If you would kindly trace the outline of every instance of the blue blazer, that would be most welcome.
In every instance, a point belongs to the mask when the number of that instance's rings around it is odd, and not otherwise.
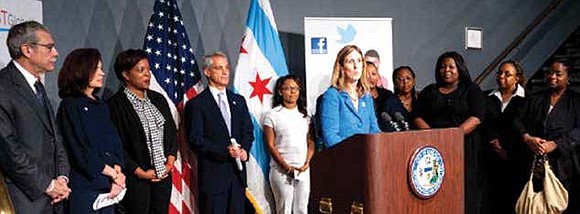
[[[253,130],[253,126],[245,100],[243,97],[228,90],[226,91],[231,113],[231,137],[228,133],[227,126],[221,115],[219,108],[208,87],[203,92],[187,103],[185,109],[185,121],[188,143],[191,149],[197,152],[198,164],[199,187],[202,192],[209,194],[225,193],[230,183],[235,179],[240,181],[245,187],[246,179],[245,165],[243,171],[239,172],[234,159],[230,157],[227,148],[230,144],[230,138],[234,138],[241,147],[248,152],[251,150],[252,143],[254,139]]]
[[[321,117],[322,133],[325,145],[328,148],[337,144],[349,137],[356,134],[375,133],[380,132],[375,114],[374,106],[372,97],[367,93],[359,99],[358,108],[358,112],[355,108],[347,92],[339,91],[333,87],[329,87],[323,95],[320,113]]]

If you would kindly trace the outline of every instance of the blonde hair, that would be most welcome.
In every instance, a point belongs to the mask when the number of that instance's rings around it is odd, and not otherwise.
[[[339,91],[343,91],[346,89],[345,76],[342,68],[344,65],[345,61],[344,61],[347,56],[354,51],[358,52],[361,57],[361,61],[363,56],[362,52],[360,48],[354,45],[347,45],[342,48],[338,53],[334,64],[332,76],[331,81],[331,86],[339,90]],[[362,65],[363,67],[361,76],[357,84],[357,91],[360,97],[361,96],[370,91],[370,87],[368,83],[368,80],[366,68],[366,63],[363,62]]]

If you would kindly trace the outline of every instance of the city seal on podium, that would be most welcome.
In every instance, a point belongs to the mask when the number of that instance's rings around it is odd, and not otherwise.
[[[416,150],[411,158],[409,166],[409,184],[414,193],[419,197],[423,199],[427,199],[433,197],[437,193],[441,186],[445,175],[445,167],[443,158],[440,152],[434,146],[425,146]]]

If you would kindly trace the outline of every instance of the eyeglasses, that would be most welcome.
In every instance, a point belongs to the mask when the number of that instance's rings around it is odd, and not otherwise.
[[[555,74],[557,77],[561,77],[565,75],[563,74],[566,72],[562,71],[558,71],[550,69],[550,70],[545,71],[545,76],[550,76]]]
[[[411,81],[414,79],[410,77],[396,77],[395,80],[396,82]]]
[[[515,76],[517,75],[509,72],[510,71],[501,72],[503,71],[499,71],[495,74],[498,76],[504,75],[506,77],[510,77]]]
[[[47,48],[48,50],[52,50],[56,48],[54,47],[57,46],[53,43],[54,44],[49,44],[33,43],[29,43],[32,45],[37,46],[41,46]]]
[[[300,91],[301,88],[299,87],[282,87],[281,90],[284,91]]]

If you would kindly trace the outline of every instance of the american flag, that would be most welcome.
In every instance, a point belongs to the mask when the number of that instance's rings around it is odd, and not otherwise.
[[[144,42],[144,49],[147,53],[152,72],[151,89],[164,95],[170,105],[174,120],[179,129],[178,138],[178,151],[174,169],[172,173],[172,190],[169,209],[169,213],[197,213],[198,209],[195,204],[197,192],[197,177],[190,172],[196,172],[195,166],[195,158],[187,146],[180,121],[180,113],[183,108],[184,103],[196,96],[203,89],[201,81],[201,75],[188,38],[178,6],[175,0],[157,0],[154,5],[153,13],[148,24]]]

